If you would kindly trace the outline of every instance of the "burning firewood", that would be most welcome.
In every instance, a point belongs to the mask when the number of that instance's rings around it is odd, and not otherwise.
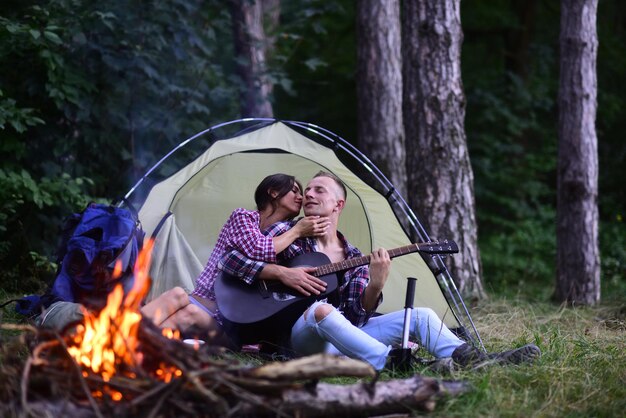
[[[133,289],[125,296],[120,286],[109,294],[106,306],[97,314],[85,311],[85,321],[62,334],[28,326],[1,325],[3,329],[19,330],[22,335],[0,345],[0,415],[29,416],[119,417],[252,416],[309,416],[395,413],[417,408],[431,410],[440,395],[453,396],[466,390],[464,383],[439,381],[417,376],[409,379],[377,382],[377,373],[367,364],[356,360],[320,355],[255,367],[215,346],[207,344],[193,346],[182,342],[175,331],[160,329],[140,314],[139,305],[149,288],[148,270],[150,245],[138,258]],[[319,379],[340,376],[360,378],[361,382],[346,386],[318,383]]]
[[[411,378],[377,382],[374,370],[364,362],[325,355],[319,355],[254,367],[212,345],[195,347],[167,337],[149,321],[144,320],[139,328],[138,340],[143,359],[122,367],[112,376],[106,378],[79,365],[66,349],[72,337],[24,326],[22,336],[1,348],[0,391],[1,415],[8,415],[11,411],[33,416],[40,415],[45,411],[54,415],[94,417],[115,416],[167,417],[172,416],[328,416],[397,413],[413,409],[432,410],[440,396],[454,396],[467,390],[463,382],[445,382],[430,378],[416,376]],[[361,378],[360,382],[349,385],[318,383],[319,379],[334,376],[348,376]],[[28,347],[29,355],[15,351],[16,346]]]

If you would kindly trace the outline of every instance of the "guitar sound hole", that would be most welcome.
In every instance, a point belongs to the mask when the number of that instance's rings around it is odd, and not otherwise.
[[[296,296],[292,294],[288,293],[278,292],[272,292],[272,296],[274,300],[279,301],[286,301],[291,300],[296,298]]]

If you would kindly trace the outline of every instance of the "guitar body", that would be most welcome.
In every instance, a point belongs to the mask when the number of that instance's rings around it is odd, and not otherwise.
[[[300,315],[315,301],[329,297],[338,287],[337,275],[333,273],[317,277],[327,283],[327,288],[323,293],[307,297],[275,280],[267,281],[260,280],[252,284],[248,284],[241,279],[222,273],[216,279],[214,288],[218,307],[224,319],[226,330],[230,336],[236,339],[240,344],[255,343],[261,340],[275,340],[279,334],[287,334]],[[313,252],[301,255],[289,260],[286,267],[315,267],[330,263],[328,257],[322,253]]]

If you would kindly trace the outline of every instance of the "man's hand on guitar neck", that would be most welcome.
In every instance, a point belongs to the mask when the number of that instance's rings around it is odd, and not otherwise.
[[[314,267],[304,267],[290,268],[274,264],[266,264],[258,277],[263,280],[278,280],[284,285],[296,290],[305,296],[309,296],[312,294],[318,295],[326,289],[327,284],[323,280],[311,275],[317,269]]]

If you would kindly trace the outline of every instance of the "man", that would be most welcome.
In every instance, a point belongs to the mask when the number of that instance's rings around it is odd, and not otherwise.
[[[339,290],[339,301],[336,307],[324,301],[315,302],[300,316],[290,331],[291,346],[298,355],[306,355],[323,351],[328,343],[332,344],[330,351],[367,361],[377,370],[384,368],[394,344],[400,343],[404,321],[404,312],[400,311],[378,316],[372,316],[382,301],[382,291],[388,277],[391,260],[386,250],[378,249],[372,253],[369,266],[356,267],[345,272]],[[297,240],[280,255],[279,260],[283,261],[300,254],[315,251],[325,253],[332,263],[362,256],[361,252],[349,243],[337,229],[338,221],[346,200],[346,189],[340,179],[330,173],[320,172],[306,186],[304,196],[304,212],[306,216],[315,215],[329,218],[330,225],[325,235],[314,238],[305,238]],[[517,363],[531,361],[540,356],[540,351],[537,346],[530,344],[517,349],[488,356],[460,339],[449,330],[432,310],[427,308],[413,309],[409,334],[437,358],[450,357],[462,367],[491,358],[496,361]],[[247,259],[237,252],[230,252],[221,261],[220,268],[229,274],[240,277],[269,280],[278,280],[293,273],[305,285],[316,278],[307,274],[312,270],[286,267]],[[278,233],[281,228],[274,226],[272,230]],[[283,229],[288,229],[289,225],[285,224]]]

